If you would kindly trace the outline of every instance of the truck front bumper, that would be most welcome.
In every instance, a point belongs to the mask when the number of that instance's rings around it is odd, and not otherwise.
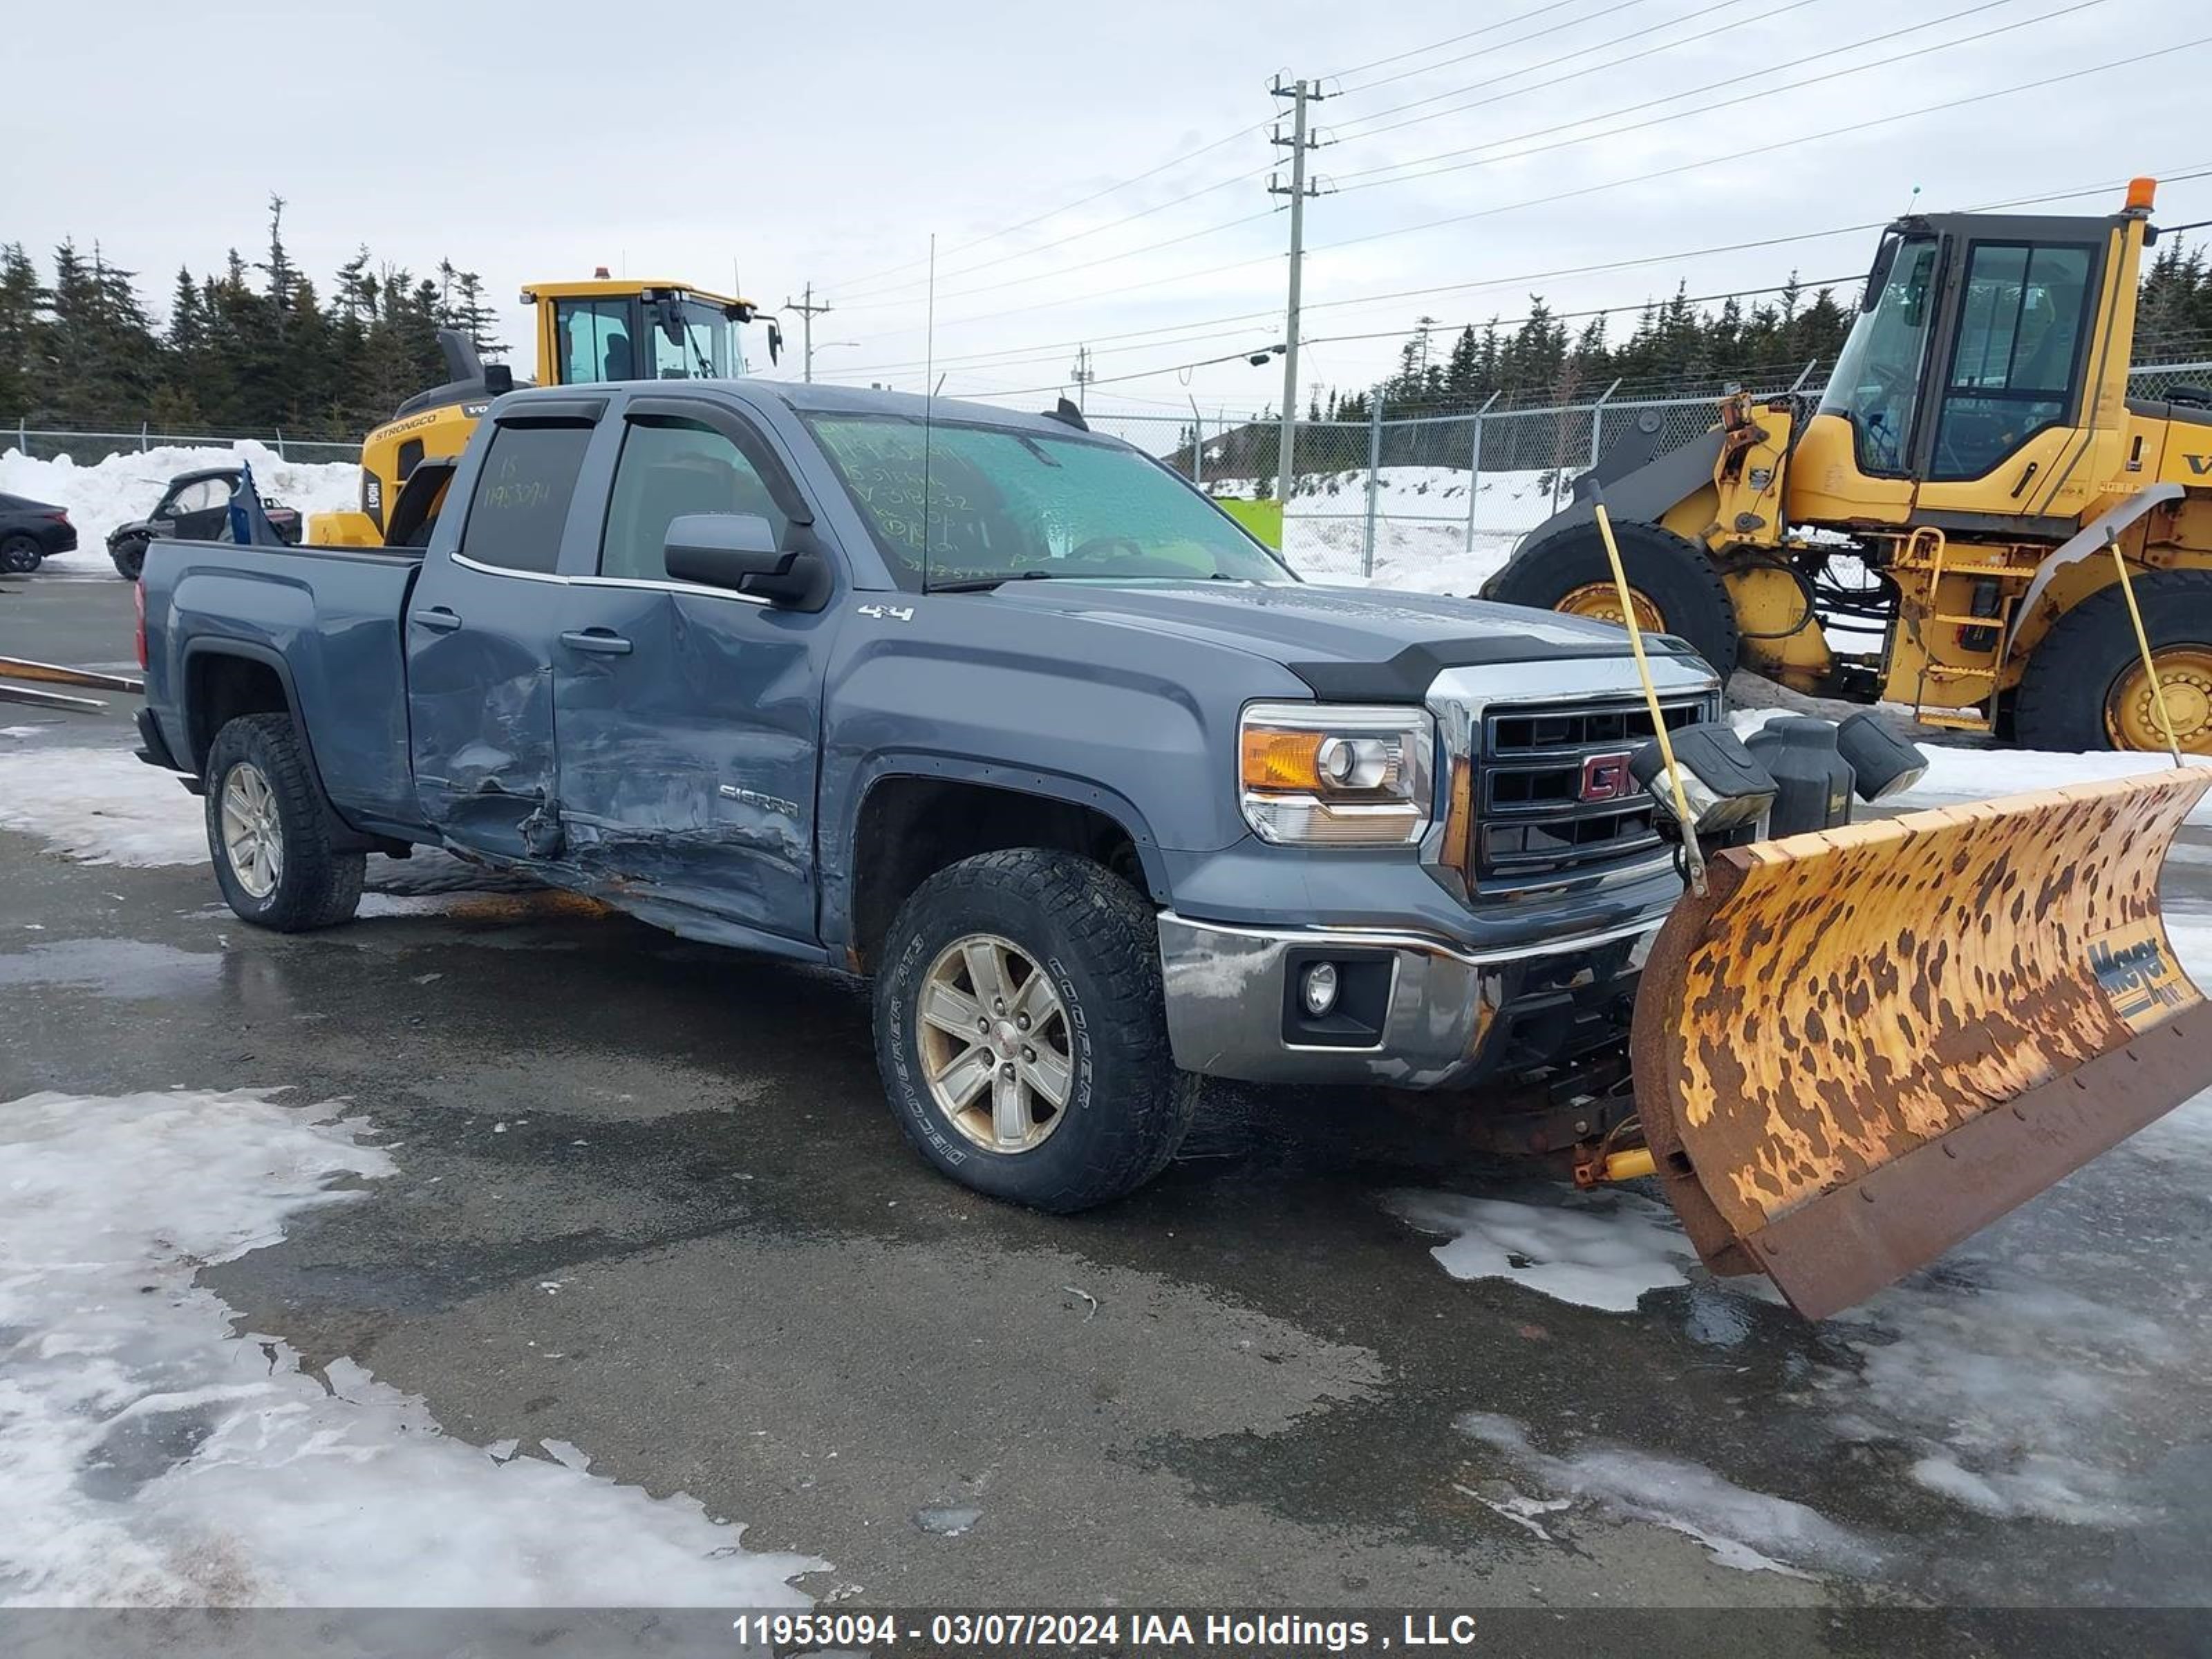
[[[1416,1089],[1466,1087],[1494,1077],[1564,1062],[1619,1040],[1627,1031],[1638,973],[1664,915],[1647,917],[1606,932],[1485,954],[1427,935],[1347,929],[1274,930],[1195,921],[1168,910],[1158,919],[1170,1040],[1176,1064],[1197,1073],[1258,1082],[1365,1085]],[[1335,999],[1316,1016],[1304,1000],[1306,975],[1321,962],[1335,969]]]

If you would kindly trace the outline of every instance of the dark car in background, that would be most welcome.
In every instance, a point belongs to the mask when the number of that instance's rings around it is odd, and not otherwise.
[[[107,538],[108,552],[120,576],[135,580],[142,572],[146,547],[155,538],[222,540],[228,538],[229,505],[242,475],[242,467],[234,465],[197,470],[175,476],[148,519],[119,525]],[[264,496],[262,502],[267,517],[283,543],[297,545],[301,539],[302,520],[298,511]]]
[[[0,494],[0,574],[27,574],[35,571],[46,557],[75,550],[78,544],[77,533],[64,507],[13,495]]]

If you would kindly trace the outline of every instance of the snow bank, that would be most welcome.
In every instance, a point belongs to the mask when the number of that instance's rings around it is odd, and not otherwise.
[[[1472,595],[1504,562],[1520,536],[1551,515],[1553,500],[1537,471],[1484,471],[1474,499],[1473,546],[1469,546],[1468,471],[1436,466],[1391,466],[1378,471],[1373,582],[1407,591]],[[1358,578],[1365,536],[1366,472],[1363,469],[1302,476],[1285,512],[1284,554],[1298,573],[1334,580]],[[1208,493],[1223,499],[1253,499],[1255,481],[1236,478],[1207,484]]]
[[[241,441],[233,447],[167,447],[112,455],[92,465],[77,465],[70,458],[33,459],[11,448],[0,454],[0,493],[16,494],[67,508],[80,538],[77,550],[47,562],[46,569],[63,571],[106,569],[106,537],[118,524],[144,518],[156,504],[171,477],[180,472],[244,461],[252,466],[258,491],[308,514],[353,507],[358,500],[360,468],[351,464],[289,462],[260,441]]]
[[[295,1215],[362,1196],[332,1183],[388,1177],[395,1165],[328,1107],[286,1109],[259,1091],[179,1091],[106,1098],[41,1094],[0,1105],[0,1466],[9,1472],[0,1516],[0,1604],[382,1607],[804,1605],[789,1580],[825,1565],[803,1557],[742,1551],[738,1528],[714,1522],[687,1496],[659,1499],[563,1463],[447,1437],[425,1406],[342,1358],[312,1376],[284,1342],[233,1330],[235,1310],[194,1281],[198,1269],[279,1242]]]

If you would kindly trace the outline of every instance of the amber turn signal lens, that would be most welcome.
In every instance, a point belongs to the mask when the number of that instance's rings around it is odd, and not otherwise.
[[[1242,733],[1242,780],[1246,790],[1310,793],[1322,787],[1318,757],[1323,741],[1322,733],[1311,731],[1285,731],[1248,726]]]

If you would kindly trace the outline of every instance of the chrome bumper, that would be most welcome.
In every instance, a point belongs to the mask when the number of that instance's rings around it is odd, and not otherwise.
[[[1344,929],[1268,930],[1194,921],[1168,910],[1158,925],[1170,1037],[1176,1065],[1194,1073],[1256,1082],[1376,1085],[1412,1089],[1466,1086],[1497,1072],[1555,1062],[1625,1033],[1636,979],[1664,916],[1651,917],[1609,931],[1488,954],[1470,952],[1430,936]],[[1368,1030],[1304,1030],[1293,974],[1313,959],[1372,964],[1377,987],[1388,981]]]

